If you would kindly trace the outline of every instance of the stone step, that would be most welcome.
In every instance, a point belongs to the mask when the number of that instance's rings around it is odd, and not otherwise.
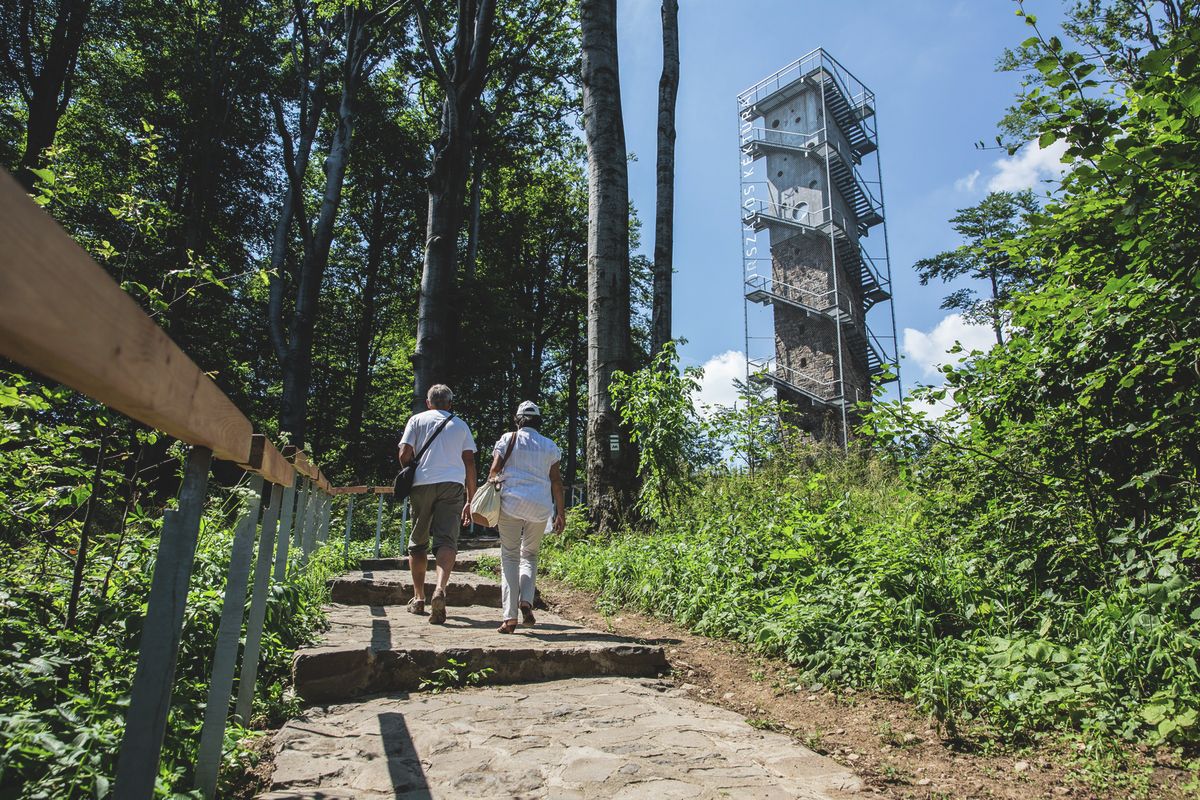
[[[457,553],[454,567],[455,571],[477,571],[481,559],[494,559],[493,563],[498,562],[500,555],[499,547],[477,550],[461,550]],[[389,558],[366,558],[360,560],[360,569],[364,571],[392,571],[409,569],[408,556]],[[427,559],[427,567],[431,572],[436,566],[435,559],[430,555]]]
[[[463,663],[460,673],[492,669],[482,683],[506,684],[589,676],[651,676],[663,673],[667,665],[662,647],[587,629],[542,610],[537,613],[537,625],[506,636],[495,631],[501,614],[495,609],[476,606],[450,609],[445,625],[430,625],[427,616],[412,615],[401,606],[333,606],[328,609],[330,628],[319,645],[297,651],[292,665],[295,690],[308,703],[340,702],[379,692],[415,690],[438,669],[450,666],[450,659]]]
[[[410,572],[393,570],[389,571],[368,571],[348,574],[330,581],[332,602],[351,605],[380,606],[405,605],[413,595],[413,586]],[[446,592],[447,604],[453,606],[467,606],[476,605],[497,608],[501,605],[500,586],[496,580],[468,572],[454,572],[451,576]],[[426,599],[432,597],[434,586],[434,571],[427,574]]]
[[[565,680],[536,685],[379,697],[356,704],[309,709],[274,735],[274,769],[271,791],[258,800],[441,798],[575,798],[582,800],[649,798],[715,798],[836,800],[863,791],[861,780],[831,759],[815,754],[784,734],[754,729],[738,714],[688,699],[663,681],[612,678]]]

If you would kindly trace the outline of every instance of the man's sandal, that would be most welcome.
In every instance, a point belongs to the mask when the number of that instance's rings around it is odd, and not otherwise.
[[[430,624],[443,624],[446,620],[446,601],[444,592],[438,591],[433,594],[431,601],[431,608],[429,620]]]
[[[515,632],[517,627],[518,622],[514,619],[512,620],[506,620],[497,628],[497,632],[501,634],[511,634]]]
[[[533,606],[529,603],[523,602],[519,605],[522,617],[522,623],[527,626],[534,626],[536,621],[533,612]]]
[[[425,615],[425,603],[423,599],[419,599],[414,597],[409,600],[406,606],[406,610],[410,613],[416,615]]]

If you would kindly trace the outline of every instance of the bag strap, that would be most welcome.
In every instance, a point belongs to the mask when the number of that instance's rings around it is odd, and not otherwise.
[[[504,455],[502,458],[500,463],[497,468],[496,472],[497,476],[503,469],[512,452],[519,431],[514,431],[511,436]]]
[[[443,429],[455,415],[452,411],[440,424],[427,442],[422,447],[419,453],[417,453],[412,463],[413,466],[416,467],[425,453]]]

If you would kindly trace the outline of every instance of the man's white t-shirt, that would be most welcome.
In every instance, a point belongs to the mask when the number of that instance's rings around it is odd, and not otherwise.
[[[462,456],[463,451],[476,452],[476,446],[468,425],[456,415],[437,436],[418,464],[414,480],[414,486],[446,482],[465,484],[465,467]],[[399,445],[409,444],[413,449],[415,457],[443,421],[452,412],[434,409],[412,416],[407,422]]]

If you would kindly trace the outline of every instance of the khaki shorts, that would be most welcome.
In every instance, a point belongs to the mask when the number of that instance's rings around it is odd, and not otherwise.
[[[441,482],[433,484],[417,485],[412,488],[409,499],[413,517],[413,524],[408,549],[410,554],[422,554],[430,551],[430,541],[432,538],[432,551],[435,555],[442,546],[457,550],[462,511],[466,501],[465,486],[455,482]]]

